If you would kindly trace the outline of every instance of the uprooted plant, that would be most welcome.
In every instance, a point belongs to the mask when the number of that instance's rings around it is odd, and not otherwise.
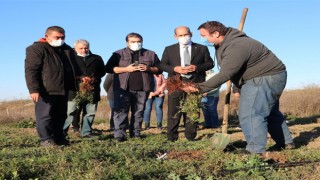
[[[78,108],[81,104],[86,103],[93,103],[94,98],[93,95],[93,88],[94,90],[93,83],[94,79],[92,78],[83,78],[82,81],[79,86],[79,90],[77,91],[75,99]]]
[[[186,113],[186,114],[188,118],[187,119],[193,123],[195,123],[199,122],[200,113],[201,107],[201,101],[202,95],[198,92],[194,93],[187,93],[186,97],[185,97],[180,100],[179,111],[180,112]],[[177,76],[169,77],[167,81],[167,85],[168,93],[170,94],[176,91],[181,91],[183,87],[192,86],[196,85],[194,84],[196,83],[189,82],[185,82],[181,81],[180,76],[181,75],[175,75]]]

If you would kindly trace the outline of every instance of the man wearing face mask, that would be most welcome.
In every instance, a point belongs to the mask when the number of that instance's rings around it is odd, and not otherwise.
[[[90,53],[90,49],[89,42],[86,40],[80,39],[75,41],[74,46],[76,62],[79,68],[80,72],[81,80],[89,81],[93,88],[92,92],[93,94],[93,102],[84,102],[77,107],[77,103],[75,99],[76,93],[74,92],[69,93],[68,100],[68,116],[64,125],[64,131],[66,135],[70,125],[78,116],[80,121],[80,114],[82,110],[82,114],[81,129],[80,133],[81,137],[91,137],[92,133],[92,126],[100,97],[100,88],[101,78],[105,75],[104,64],[103,59],[98,55]],[[73,124],[79,126],[78,121]],[[77,83],[80,84],[80,81]]]
[[[105,67],[107,73],[111,73],[114,74],[113,81],[114,103],[114,136],[116,140],[120,142],[126,140],[126,130],[128,126],[128,114],[131,107],[131,117],[129,127],[129,131],[130,137],[139,138],[141,137],[140,131],[143,118],[144,108],[149,92],[154,88],[153,74],[158,72],[158,68],[154,66],[160,62],[156,53],[150,50],[142,48],[143,39],[141,35],[133,32],[128,34],[125,39],[127,47],[114,52],[108,61]]]
[[[176,75],[180,75],[182,81],[187,82],[192,82],[196,83],[205,81],[206,71],[213,68],[214,64],[207,47],[193,42],[191,40],[192,34],[189,28],[184,26],[179,26],[174,31],[174,36],[178,41],[178,43],[166,47],[163,53],[162,57],[161,62],[158,67],[161,70],[168,72],[168,77],[172,77]],[[168,108],[167,137],[169,141],[176,141],[178,138],[178,129],[180,121],[182,114],[179,109],[180,100],[185,98],[187,94],[182,91],[177,91],[168,95]],[[197,134],[197,124],[188,121],[188,117],[186,117],[185,130],[185,136],[188,140],[193,141]]]
[[[76,82],[75,84],[76,73],[75,68],[76,68],[73,49],[71,47],[64,43],[65,35],[64,29],[58,26],[52,26],[47,28],[45,34],[45,38],[43,38],[26,48],[25,71],[25,76],[26,82],[31,98],[35,102],[36,127],[40,140],[40,146],[49,147],[59,145],[69,145],[69,141],[66,140],[63,131],[63,127],[67,114],[67,101],[68,91],[76,91]]]
[[[215,21],[209,21],[200,25],[198,29],[204,43],[215,48],[217,60],[220,66],[220,72],[205,82],[197,84],[196,87],[185,87],[184,90],[191,92],[198,91],[201,93],[207,92],[219,86],[230,79],[236,87],[241,89],[241,93],[239,105],[239,121],[247,142],[246,150],[241,153],[254,154],[262,154],[266,152],[267,136],[268,132],[277,144],[272,148],[277,150],[294,148],[293,139],[283,116],[279,109],[279,99],[285,87],[287,78],[286,66],[283,63],[274,53],[261,43],[249,37],[244,33],[230,27],[225,27],[222,23]]]

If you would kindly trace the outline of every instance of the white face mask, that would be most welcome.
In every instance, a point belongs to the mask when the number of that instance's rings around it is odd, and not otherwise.
[[[142,47],[142,43],[131,43],[130,42],[129,47],[132,51],[137,51],[141,49]]]
[[[185,45],[189,44],[191,40],[191,36],[186,36],[182,37],[179,37],[178,40],[181,45]]]
[[[52,40],[51,44],[50,42],[49,44],[54,47],[58,47],[63,45],[64,44],[64,40],[58,39],[60,40]]]
[[[90,55],[88,54],[83,54],[77,53],[77,55],[81,57],[86,57]]]

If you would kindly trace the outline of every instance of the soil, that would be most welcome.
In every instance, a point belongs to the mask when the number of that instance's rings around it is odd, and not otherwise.
[[[319,121],[315,121],[315,123],[303,124],[288,124],[293,137],[296,148],[303,146],[312,149],[320,149],[320,125]],[[172,151],[168,153],[166,158],[172,159],[185,160],[195,160],[193,159],[201,160],[203,157],[203,151],[192,151],[188,150],[186,151]],[[233,148],[245,148],[245,139],[243,134],[240,128],[233,127],[228,129],[228,132],[231,136],[230,144],[234,143]],[[275,162],[282,163],[288,162],[284,152],[267,152],[260,157],[266,160],[271,160]],[[205,129],[200,126],[198,132],[197,140],[207,137],[211,137],[215,133],[221,133],[221,128],[215,129]],[[108,127],[104,122],[98,125],[94,125],[94,132],[100,134],[108,134],[113,135],[112,131],[108,129]],[[160,134],[158,133],[166,134],[166,130],[165,126],[161,131],[155,127],[152,127],[148,130],[142,131],[142,134],[148,135],[149,134]],[[21,133],[29,133],[36,134],[35,128],[23,128]],[[179,128],[179,139],[185,140],[184,133],[184,129],[181,125]],[[78,133],[70,133],[71,137],[74,138],[80,134]],[[273,140],[268,136],[268,144],[274,144]]]

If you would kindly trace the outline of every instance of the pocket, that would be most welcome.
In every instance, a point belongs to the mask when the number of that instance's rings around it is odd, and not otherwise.
[[[129,65],[130,63],[131,65],[131,59],[127,57],[122,59],[119,61],[119,66],[121,67],[125,67]]]
[[[254,86],[260,86],[261,85],[263,81],[263,77],[256,77],[250,80],[248,80],[246,84],[248,84]]]
[[[148,66],[152,66],[153,64],[153,60],[150,58],[142,57],[141,59],[141,63],[147,65]]]

